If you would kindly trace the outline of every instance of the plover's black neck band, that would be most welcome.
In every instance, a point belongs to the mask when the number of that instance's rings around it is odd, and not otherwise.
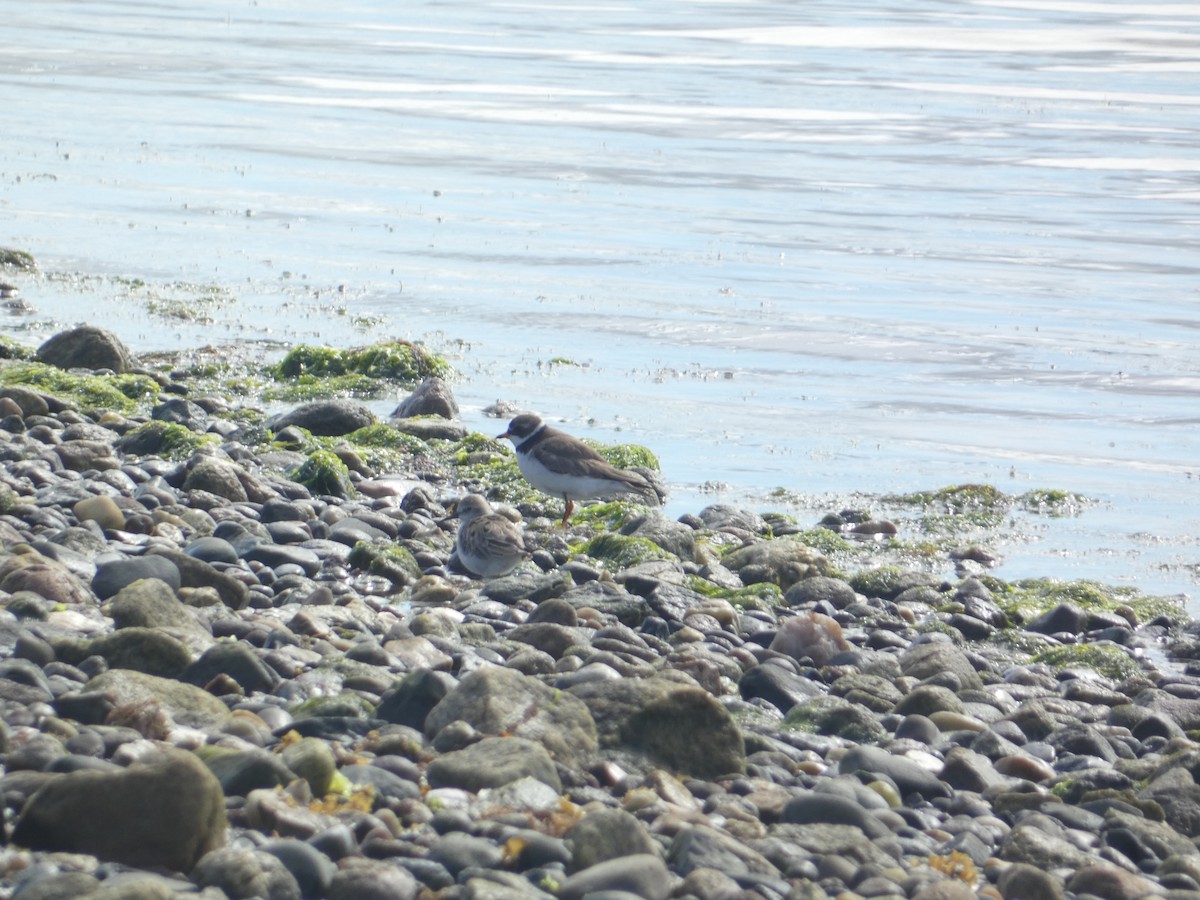
[[[520,444],[516,445],[515,449],[520,452],[527,452],[544,439],[547,435],[547,428],[545,424],[540,425],[535,432],[523,440]]]

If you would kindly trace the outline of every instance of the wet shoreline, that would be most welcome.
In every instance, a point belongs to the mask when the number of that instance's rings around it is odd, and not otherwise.
[[[714,503],[675,518],[630,503],[591,504],[560,528],[561,503],[529,489],[503,446],[449,418],[378,420],[362,402],[336,398],[301,401],[276,420],[214,388],[201,369],[156,370],[125,361],[119,343],[100,369],[131,372],[45,387],[0,387],[5,555],[0,564],[6,849],[0,854],[0,890],[90,896],[321,897],[577,897],[621,890],[643,898],[854,897],[958,898],[1200,896],[1192,736],[1200,726],[1197,626],[1177,602],[1086,582],[1007,582],[990,574],[987,551],[958,541],[923,548],[952,578],[878,555],[896,524],[847,509],[816,523]],[[454,563],[454,502],[466,489],[485,492],[522,524],[533,557],[509,577],[475,580]],[[1000,492],[954,488],[929,501],[948,512],[943,528],[972,530]]]

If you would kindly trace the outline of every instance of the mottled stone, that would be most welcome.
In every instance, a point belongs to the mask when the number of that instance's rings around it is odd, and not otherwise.
[[[31,797],[18,819],[12,840],[17,845],[37,849],[91,854],[106,860],[142,867],[157,866],[187,872],[201,856],[219,846],[224,839],[225,821],[224,800],[219,783],[199,760],[188,752],[165,750],[127,768],[114,771],[81,771],[56,777]]]

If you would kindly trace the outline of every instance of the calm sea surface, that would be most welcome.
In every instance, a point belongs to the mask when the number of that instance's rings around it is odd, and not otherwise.
[[[1200,550],[1200,4],[1034,0],[887,2],[421,2],[0,2],[0,244],[32,251],[44,274],[14,277],[33,312],[0,314],[0,332],[35,345],[55,329],[84,320],[113,327],[136,352],[217,344],[303,341],[348,346],[394,336],[421,340],[454,360],[466,423],[493,434],[502,428],[481,411],[497,398],[535,409],[580,435],[644,443],[659,453],[678,515],[718,500],[794,512],[806,522],[863,492],[896,493],[983,481],[1012,493],[1054,486],[1098,500],[1071,518],[1019,517],[998,575],[1097,579],[1158,592],[1198,592]],[[793,506],[769,495],[776,487],[799,495]]]

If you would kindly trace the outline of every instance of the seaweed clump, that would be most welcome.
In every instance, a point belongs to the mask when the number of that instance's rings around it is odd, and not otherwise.
[[[89,413],[107,410],[127,414],[134,412],[140,403],[153,401],[159,394],[160,386],[152,377],[138,374],[121,374],[101,375],[70,372],[37,362],[19,362],[0,369],[0,384],[17,384],[39,389]]]
[[[303,485],[316,494],[346,498],[354,495],[354,489],[350,481],[348,467],[334,452],[327,450],[316,450],[297,468],[289,475],[293,480]]]

